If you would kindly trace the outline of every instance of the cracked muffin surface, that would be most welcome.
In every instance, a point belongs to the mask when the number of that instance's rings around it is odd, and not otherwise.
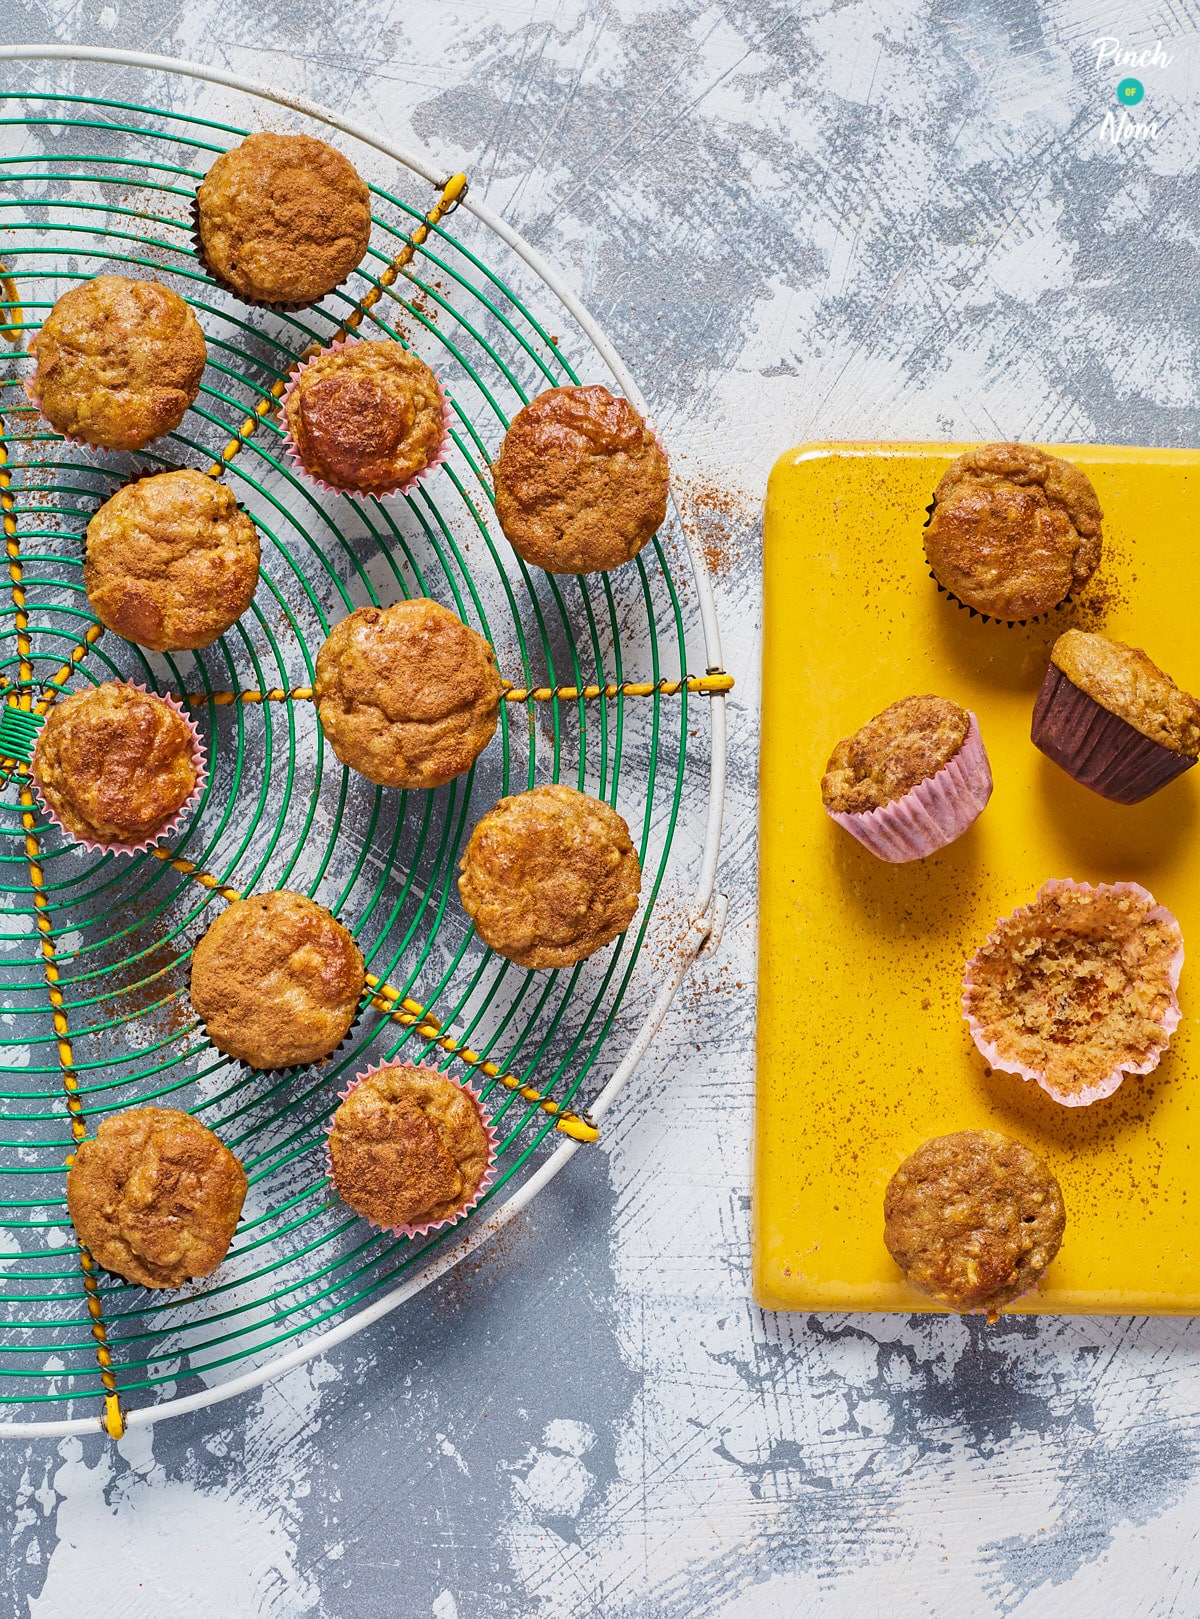
[[[113,1115],[103,1121],[95,1137],[79,1143],[66,1182],[67,1207],[79,1240],[101,1267],[147,1288],[176,1288],[189,1280],[209,1276],[223,1260],[232,1241],[248,1187],[242,1164],[217,1136],[186,1111],[144,1106]]]
[[[384,608],[359,608],[336,625],[318,654],[314,690],[320,724],[339,761],[380,785],[414,789],[436,788],[466,771],[496,732],[503,686],[491,645],[450,611],[428,598],[416,598]]]
[[[260,546],[255,524],[237,505],[232,489],[194,469],[181,469],[143,478],[116,491],[91,520],[87,528],[84,579],[89,604],[103,625],[126,639],[155,651],[195,649],[209,645],[236,622],[252,601],[259,574]]]
[[[202,330],[190,307],[176,292],[154,281],[103,275],[68,290],[55,303],[29,348],[37,364],[29,388],[44,415],[58,432],[109,449],[136,450],[178,427],[197,395],[208,354]]]
[[[359,1214],[383,1227],[417,1225],[449,1219],[474,1199],[491,1162],[488,1135],[475,1102],[464,1089],[442,1074],[416,1065],[390,1064],[366,1075],[352,1089],[335,1112],[328,1140],[332,1176],[340,1197]]]
[[[446,437],[442,395],[435,374],[422,359],[393,340],[355,341],[342,348],[323,352],[302,368],[284,404],[284,416],[298,455],[309,474],[335,487],[382,495],[398,490],[432,464]]]
[[[909,1282],[957,1313],[984,1312],[993,1320],[1002,1308],[1032,1288],[1058,1253],[1066,1225],[1065,1209],[1059,1182],[1045,1161],[1029,1148],[994,1131],[963,1131],[926,1141],[900,1165],[887,1186],[884,1203],[884,1237],[887,1248]]]
[[[900,698],[849,737],[838,743],[830,757],[820,786],[825,807],[837,813],[863,813],[897,800],[945,766],[961,748],[969,731],[969,713],[948,699],[929,695]]]
[[[636,556],[665,520],[669,485],[667,458],[645,421],[629,402],[597,384],[548,389],[523,408],[512,421],[492,468],[497,518],[512,547],[527,562],[553,573],[578,574],[615,568]]]
[[[1073,685],[1145,736],[1177,753],[1193,758],[1200,756],[1200,703],[1159,668],[1143,650],[1100,634],[1071,629],[1059,637],[1052,650],[1051,661]]]
[[[552,784],[502,799],[475,827],[460,863],[459,889],[462,902],[483,942],[520,966],[541,970],[570,966],[609,943],[629,926],[639,903],[641,867],[624,819],[608,805],[564,784]]]
[[[197,228],[205,260],[214,276],[242,297],[255,302],[302,304],[316,301],[339,285],[360,264],[369,244],[371,222],[368,187],[348,159],[330,144],[308,135],[265,132],[252,134],[216,159],[197,188]]]
[[[1102,543],[1102,514],[1092,483],[1078,467],[1033,445],[1001,443],[982,446],[955,459],[939,481],[925,538],[926,555],[937,582],[967,607],[1000,620],[1017,621],[1041,616],[1088,582],[1100,562]]]
[[[282,890],[233,901],[213,922],[194,949],[190,988],[191,1002],[216,1048],[258,1070],[273,1070],[316,1063],[332,1053],[348,1033],[356,1017],[365,981],[364,960],[351,934],[326,909],[304,895]]]
[[[74,836],[99,842],[134,843],[154,836],[173,819],[193,793],[197,782],[193,731],[181,713],[154,694],[121,682],[109,682],[62,699],[51,708],[35,745],[31,772],[48,806]]]

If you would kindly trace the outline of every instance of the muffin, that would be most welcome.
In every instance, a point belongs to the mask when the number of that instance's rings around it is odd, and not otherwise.
[[[1032,445],[1005,443],[982,446],[955,459],[939,482],[925,538],[925,550],[935,581],[961,604],[987,617],[1021,623],[1042,615],[1087,583],[1101,561],[1102,513],[1090,481],[1077,467]]]
[[[190,991],[192,1004],[216,1049],[261,1071],[313,1064],[330,1055],[347,1035],[356,1017],[365,982],[364,960],[352,936],[326,909],[304,895],[281,890],[234,901],[213,921],[193,952]]]
[[[376,784],[411,789],[434,789],[466,771],[496,732],[502,684],[491,645],[450,611],[430,599],[418,598],[383,608],[360,608],[336,625],[317,656],[314,694],[321,726],[338,759]]]
[[[1056,640],[1047,673],[1034,708],[1031,736],[1036,746],[1077,781],[1110,800],[1127,805],[1139,803],[1195,764],[1200,748],[1200,702],[1179,688],[1142,650],[1094,633],[1070,629]]]
[[[312,303],[331,291],[357,267],[368,249],[371,221],[368,187],[347,158],[329,144],[308,135],[252,134],[216,159],[197,189],[197,232],[203,258],[210,272],[245,301],[298,305]]]
[[[356,341],[334,345],[298,369],[283,398],[282,412],[291,453],[309,475],[334,489],[382,496],[407,490],[417,478],[441,461],[447,436],[445,405],[437,379],[427,364],[396,341]]]
[[[821,783],[822,800],[829,816],[881,859],[894,863],[921,859],[956,840],[985,808],[993,788],[990,768],[975,716],[948,699],[927,695],[899,699],[834,748]]]
[[[336,1110],[328,1137],[330,1173],[340,1197],[357,1213],[383,1228],[413,1235],[454,1220],[474,1205],[490,1176],[493,1140],[474,1092],[434,1070],[408,1064],[394,1063],[370,1070],[353,1084]]]
[[[611,806],[563,784],[552,784],[503,799],[476,825],[460,863],[459,890],[463,905],[484,943],[520,966],[540,970],[567,967],[597,951],[625,931],[637,910],[641,879],[640,863],[625,821]]]
[[[79,1241],[103,1268],[150,1289],[177,1288],[187,1281],[208,1276],[223,1260],[231,1243],[248,1187],[242,1164],[217,1136],[189,1113],[170,1108],[143,1107],[112,1115],[102,1122],[95,1138],[78,1143],[66,1183],[67,1205]]]
[[[191,468],[145,477],[118,490],[92,518],[87,528],[84,579],[89,604],[100,622],[121,637],[157,652],[205,647],[230,628],[250,605],[258,580],[260,549],[255,523],[239,508],[229,487]]]
[[[154,281],[102,275],[69,290],[58,299],[29,348],[37,367],[27,386],[30,397],[58,432],[98,447],[134,451],[178,427],[198,393],[207,355],[202,329],[186,302],[175,292]]]
[[[1065,1226],[1065,1207],[1057,1179],[1038,1153],[994,1131],[962,1131],[925,1142],[903,1162],[887,1186],[884,1203],[884,1238],[887,1248],[909,1282],[956,1313],[982,1312],[994,1321],[1002,1308],[1033,1288],[1059,1251]]]
[[[667,458],[650,428],[630,403],[599,385],[555,387],[540,394],[514,417],[492,468],[497,519],[513,548],[526,562],[553,573],[578,574],[612,569],[634,558],[665,521],[669,485]]]
[[[172,824],[203,783],[203,758],[195,730],[176,705],[130,684],[110,682],[75,693],[57,703],[49,712],[33,751],[32,774],[45,808],[63,828],[78,839],[102,845],[133,846],[155,838]]]
[[[1001,921],[964,970],[962,1006],[975,1044],[991,1067],[1034,1080],[1056,1101],[1068,1106],[1086,1105],[1114,1093],[1126,1073],[1146,1074],[1156,1067],[1180,1018],[1177,990],[1183,961],[1183,943],[1178,921],[1141,886],[1130,882],[1096,886],[1054,879],[1044,884],[1033,901]]]

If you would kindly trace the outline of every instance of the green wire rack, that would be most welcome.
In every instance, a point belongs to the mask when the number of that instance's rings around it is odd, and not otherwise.
[[[438,1247],[463,1243],[463,1224],[422,1243],[382,1235],[332,1198],[324,1176],[323,1135],[340,1089],[368,1063],[396,1056],[433,1062],[480,1087],[499,1134],[499,1175],[468,1227],[544,1176],[553,1148],[596,1138],[582,1099],[601,1091],[617,1064],[607,1048],[653,1012],[667,953],[694,953],[704,919],[654,929],[690,774],[704,693],[730,684],[718,671],[689,677],[688,644],[696,654],[696,575],[679,534],[665,533],[620,572],[570,580],[527,571],[505,544],[491,513],[488,464],[514,411],[543,388],[578,381],[570,340],[598,379],[595,349],[566,314],[551,332],[521,299],[522,261],[503,279],[488,263],[503,246],[488,230],[452,230],[433,192],[419,201],[374,183],[372,247],[358,273],[316,308],[288,314],[247,309],[211,283],[194,256],[190,207],[196,184],[215,156],[247,132],[229,122],[50,88],[0,93],[0,321],[0,493],[7,558],[0,655],[9,757],[1,760],[0,1069],[0,1405],[15,1408],[3,1432],[74,1431],[201,1404],[303,1354],[333,1325],[364,1321],[436,1268]],[[469,775],[432,794],[383,791],[342,769],[324,744],[309,697],[315,655],[332,624],[356,606],[423,594],[446,603],[493,641],[509,690],[497,739]],[[501,795],[560,778],[614,802],[629,821],[644,864],[643,906],[629,935],[572,972],[526,973],[479,946],[457,901],[456,864],[474,821]],[[222,459],[229,482],[263,537],[262,580],[252,609],[221,641],[199,653],[157,657],[100,630],[82,588],[83,531],[99,504],[132,473]],[[100,1272],[76,1246],[64,1202],[65,1164],[76,1136],[114,1111],[148,1103],[190,1108],[243,1159],[251,1188],[230,1257],[206,1284],[157,1295]],[[286,886],[317,896],[356,933],[375,991],[343,1047],[318,1069],[263,1076],[224,1060],[206,1041],[187,1000],[188,954],[226,893]],[[187,297],[205,330],[210,358],[199,397],[178,432],[131,457],[65,443],[26,400],[27,342],[62,291],[102,271],[157,277]],[[61,692],[119,676],[187,701],[210,750],[205,797],[169,846],[131,858],[88,854],[45,825],[23,768],[41,708]],[[281,384],[305,348],[330,342],[374,298],[362,335],[398,337],[434,365],[454,406],[449,462],[410,496],[383,502],[322,494],[291,470],[273,407]]]

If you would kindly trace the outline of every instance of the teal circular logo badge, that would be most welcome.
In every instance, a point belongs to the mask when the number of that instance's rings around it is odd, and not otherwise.
[[[1145,91],[1141,82],[1135,78],[1130,77],[1120,81],[1116,88],[1117,100],[1126,105],[1135,105],[1143,99]]]

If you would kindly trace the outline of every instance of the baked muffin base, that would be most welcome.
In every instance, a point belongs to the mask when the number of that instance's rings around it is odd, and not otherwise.
[[[1176,751],[1147,736],[1080,689],[1054,664],[1050,663],[1036,702],[1031,727],[1031,739],[1037,748],[1076,781],[1110,801],[1129,806],[1147,799],[1196,764],[1196,758]]]

